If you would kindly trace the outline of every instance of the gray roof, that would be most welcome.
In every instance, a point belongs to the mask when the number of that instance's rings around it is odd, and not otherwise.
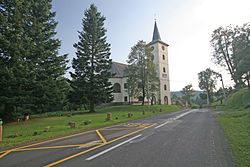
[[[153,36],[152,41],[147,45],[150,45],[154,43],[159,42],[165,45],[170,46],[168,44],[162,41],[161,40],[160,34],[157,26],[156,21],[155,22],[153,34]]]
[[[119,77],[119,78],[123,77],[127,77],[127,73],[125,72],[125,68],[126,69],[128,65],[116,62],[112,62],[112,66],[110,70],[111,73],[116,75],[112,76],[115,77]]]
[[[161,40],[160,36],[156,22],[155,20],[155,22],[154,29],[152,41],[156,41]]]

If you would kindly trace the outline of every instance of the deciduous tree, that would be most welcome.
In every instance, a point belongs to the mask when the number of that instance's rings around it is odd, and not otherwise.
[[[250,91],[250,23],[247,23],[240,27],[240,35],[236,37],[234,41],[235,49],[235,61],[237,62],[236,66],[236,70],[237,69],[235,74],[238,79],[241,80],[245,81],[247,84]]]
[[[199,87],[201,90],[205,90],[207,94],[207,104],[210,104],[212,97],[213,90],[215,89],[216,81],[217,76],[215,72],[209,68],[205,69],[207,70],[202,71],[199,73],[198,74],[199,83]]]
[[[181,92],[183,95],[183,99],[185,99],[189,104],[190,106],[191,104],[191,97],[194,97],[196,95],[192,93],[194,93],[194,89],[192,88],[192,84],[190,84],[186,86],[181,90]]]
[[[213,49],[213,59],[214,63],[218,64],[227,68],[230,73],[232,78],[236,85],[236,87],[240,87],[244,86],[244,81],[243,83],[242,79],[245,80],[249,85],[249,47],[249,41],[250,23],[246,23],[248,24],[244,24],[241,28],[240,26],[232,27],[231,25],[224,28],[225,27],[219,27],[218,29],[214,30],[212,36],[211,45]]]
[[[147,95],[151,97],[155,94],[159,87],[159,79],[158,79],[154,63],[153,61],[154,59],[153,53],[152,55],[151,50],[144,41],[139,41],[136,45],[132,47],[127,61],[128,63],[128,67],[126,71],[128,75],[128,87],[130,91],[130,96],[137,98],[142,97],[142,105],[144,105],[145,98]]]

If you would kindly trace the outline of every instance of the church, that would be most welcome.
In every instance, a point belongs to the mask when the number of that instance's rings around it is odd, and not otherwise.
[[[170,88],[169,70],[168,55],[168,44],[162,41],[160,35],[156,22],[155,22],[154,26],[153,35],[152,41],[148,43],[148,46],[152,49],[152,53],[154,56],[154,62],[156,69],[157,74],[159,78],[160,83],[158,92],[156,92],[156,99],[154,99],[154,103],[157,104],[171,105]],[[126,80],[127,82],[127,75],[125,71],[128,65],[116,62],[112,63],[111,73],[115,74],[114,75],[113,78],[110,78],[110,82],[112,83],[113,87],[113,94],[114,98],[113,103],[125,104],[129,102],[129,98]],[[138,103],[138,99],[133,99],[132,97],[132,102],[134,103]]]

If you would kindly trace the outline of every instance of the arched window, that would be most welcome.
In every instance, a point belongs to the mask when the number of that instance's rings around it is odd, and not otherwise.
[[[166,47],[162,46],[162,50],[165,50],[165,48]]]
[[[163,55],[163,60],[165,60],[165,55]]]
[[[166,95],[164,98],[164,104],[167,105],[168,105],[168,97]]]
[[[164,88],[164,90],[167,90],[167,87],[165,83]]]
[[[113,87],[114,91],[112,92],[117,93],[121,93],[121,87],[119,83],[115,83]]]
[[[164,74],[166,71],[164,66],[163,69]]]

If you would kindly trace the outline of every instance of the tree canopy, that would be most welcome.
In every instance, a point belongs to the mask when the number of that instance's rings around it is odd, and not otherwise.
[[[225,27],[219,27],[218,29],[214,30],[212,36],[211,45],[213,49],[213,60],[215,64],[218,64],[227,68],[230,73],[232,78],[236,85],[236,87],[240,87],[244,86],[244,84],[243,80],[245,80],[249,86],[249,76],[250,66],[249,62],[250,56],[249,41],[250,23],[247,23],[242,26],[240,26],[232,27],[231,25],[224,28]]]
[[[60,41],[55,38],[55,30],[57,23],[54,19],[55,15],[55,12],[51,12],[51,0],[44,0],[38,1],[32,0],[28,1],[24,0],[17,0],[13,1],[7,0],[2,0],[0,3],[0,65],[0,100],[1,104],[0,108],[3,108],[1,115],[5,120],[12,120],[15,113],[20,114],[20,113],[25,114],[48,111],[53,108],[58,108],[62,103],[64,96],[62,95],[63,91],[60,90],[60,85],[64,83],[62,77],[67,69],[66,65],[67,61],[67,55],[58,55],[58,50],[60,46]]]
[[[139,99],[141,97],[142,102],[142,106],[144,103],[146,95],[147,95],[152,99],[159,87],[159,81],[153,60],[154,60],[154,56],[151,52],[151,48],[149,48],[144,41],[138,41],[138,43],[132,47],[127,61],[128,63],[128,67],[126,71],[128,75],[128,81],[127,79],[129,94],[130,97],[134,97]]]
[[[199,83],[199,87],[201,90],[205,90],[207,94],[207,104],[211,104],[210,103],[212,99],[212,94],[214,90],[216,85],[216,81],[217,75],[214,71],[209,68],[205,69],[207,70],[202,71],[199,73],[198,74]]]
[[[184,99],[189,103],[187,104],[191,105],[191,97],[194,97],[195,96],[193,86],[192,88],[192,84],[189,84],[185,86],[181,91],[181,92],[183,95],[183,99]]]
[[[83,99],[83,103],[88,104],[91,112],[95,112],[95,105],[97,104],[110,102],[113,100],[112,91],[113,90],[109,79],[113,75],[109,71],[113,62],[110,58],[110,45],[106,41],[106,30],[104,26],[105,17],[101,15],[101,13],[97,11],[97,7],[95,5],[91,4],[89,9],[85,10],[84,14],[84,18],[82,20],[82,30],[78,32],[79,34],[79,41],[73,45],[76,49],[76,55],[77,57],[73,59],[72,66],[75,72],[71,72],[72,81],[71,82],[75,97]]]

